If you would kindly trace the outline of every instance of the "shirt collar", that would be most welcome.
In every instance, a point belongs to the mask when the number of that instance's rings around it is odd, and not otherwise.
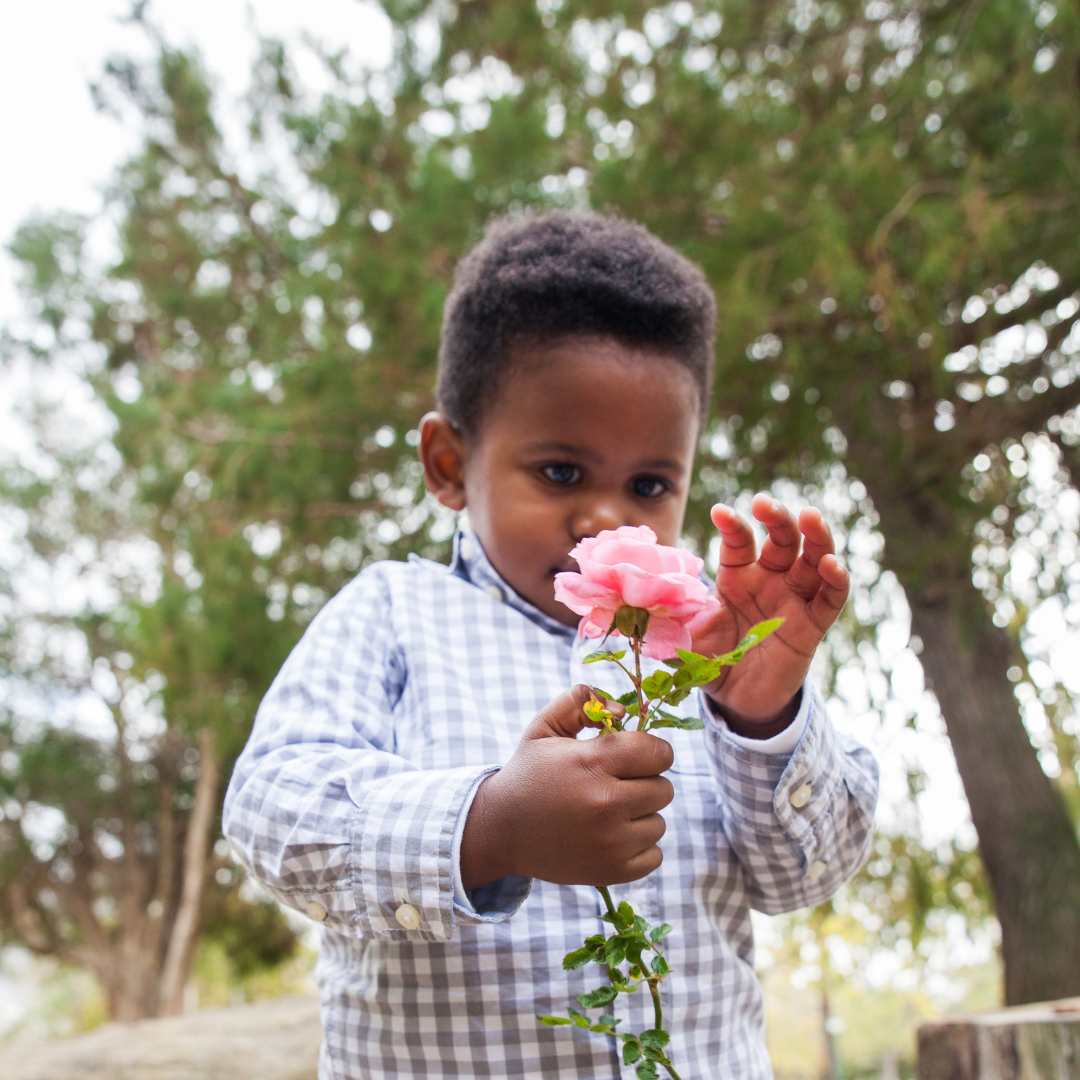
[[[504,603],[552,634],[570,640],[576,638],[576,629],[556,620],[519,595],[502,577],[489,561],[479,541],[471,530],[460,526],[454,537],[452,558],[449,569],[451,573],[475,585],[496,600]]]

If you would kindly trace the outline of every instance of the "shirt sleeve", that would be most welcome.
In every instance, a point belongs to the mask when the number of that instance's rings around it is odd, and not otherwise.
[[[754,740],[736,739],[701,700],[709,759],[720,790],[721,821],[728,840],[745,873],[752,907],[772,915],[822,903],[859,869],[870,848],[878,789],[878,766],[869,750],[834,729],[819,691],[808,679],[803,688],[804,729],[791,753],[777,754],[746,746]]]
[[[392,940],[450,940],[457,922],[498,922],[514,913],[529,893],[530,879],[507,878],[472,893],[472,910],[455,903],[454,829],[480,783],[497,765],[423,771],[394,752],[394,709],[408,677],[394,634],[389,586],[378,566],[361,574],[323,609],[287,660],[259,708],[249,741],[238,760],[224,801],[223,828],[241,860],[272,896],[341,933]]]

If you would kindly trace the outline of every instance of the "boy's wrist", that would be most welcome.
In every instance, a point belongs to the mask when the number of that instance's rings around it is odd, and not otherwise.
[[[783,732],[792,724],[799,712],[803,692],[801,687],[784,708],[772,716],[758,717],[750,717],[740,713],[706,692],[705,697],[713,714],[726,723],[729,730],[742,737],[759,740],[769,739]]]
[[[461,842],[459,871],[462,888],[467,892],[489,884],[513,873],[503,841],[504,831],[500,825],[498,773],[492,773],[482,781],[477,789],[467,816]]]

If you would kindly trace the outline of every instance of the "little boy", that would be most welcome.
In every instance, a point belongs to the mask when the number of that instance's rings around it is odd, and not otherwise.
[[[804,509],[799,519],[762,494],[752,508],[770,534],[759,556],[748,524],[723,505],[712,510],[722,541],[718,614],[693,645],[708,656],[729,650],[754,622],[783,615],[782,629],[683,706],[703,716],[706,730],[587,738],[583,682],[611,683],[581,659],[597,645],[576,640],[577,616],[554,599],[554,574],[575,567],[567,554],[579,539],[624,525],[649,525],[665,545],[679,539],[713,367],[714,299],[700,271],[639,226],[611,217],[558,212],[496,223],[458,268],[443,327],[435,412],[422,420],[420,450],[427,487],[444,507],[469,513],[448,567],[420,559],[372,564],[325,606],[283,667],[263,703],[225,799],[225,829],[242,859],[273,896],[324,925],[319,966],[324,1032],[319,1078],[631,1078],[610,1037],[537,1024],[536,1014],[560,1013],[598,980],[598,967],[566,973],[560,958],[603,928],[595,885],[611,884],[652,923],[673,923],[666,956],[675,972],[661,986],[674,1060],[683,1078],[768,1079],[761,991],[753,971],[750,907],[774,914],[824,901],[859,867],[870,841],[878,771],[868,751],[835,732],[806,673],[815,649],[845,602],[849,582],[819,513]],[[651,1027],[649,995],[620,995],[614,1010],[624,1031]]]

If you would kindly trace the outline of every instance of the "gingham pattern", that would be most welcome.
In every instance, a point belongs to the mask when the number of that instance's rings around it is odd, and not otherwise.
[[[568,686],[584,681],[619,690],[619,671],[580,664],[589,645],[515,595],[489,564],[474,537],[460,539],[451,568],[417,559],[371,565],[324,608],[284,666],[259,711],[250,741],[237,764],[225,802],[225,831],[244,862],[276,898],[301,912],[314,899],[328,912],[317,970],[325,1034],[319,1080],[494,1077],[595,1079],[633,1076],[606,1037],[536,1024],[536,1013],[563,1012],[575,995],[602,982],[600,968],[563,973],[560,957],[603,927],[596,890],[511,878],[472,893],[473,913],[454,903],[453,834],[461,809],[482,777],[508,759],[529,719]],[[684,1079],[769,1078],[760,987],[753,973],[750,907],[777,913],[822,901],[856,870],[868,849],[877,787],[877,767],[868,751],[833,730],[818,692],[808,685],[810,722],[793,755],[771,756],[737,747],[711,718],[705,732],[667,732],[676,751],[662,867],[646,879],[614,890],[651,921],[673,923],[666,956],[677,973],[663,984],[665,1013],[673,1027],[672,1054]],[[652,1026],[648,995],[619,996],[615,1011],[625,1030]],[[406,900],[421,913],[419,929],[402,930],[393,913]],[[800,811],[790,805],[790,793],[809,782],[814,795]]]

